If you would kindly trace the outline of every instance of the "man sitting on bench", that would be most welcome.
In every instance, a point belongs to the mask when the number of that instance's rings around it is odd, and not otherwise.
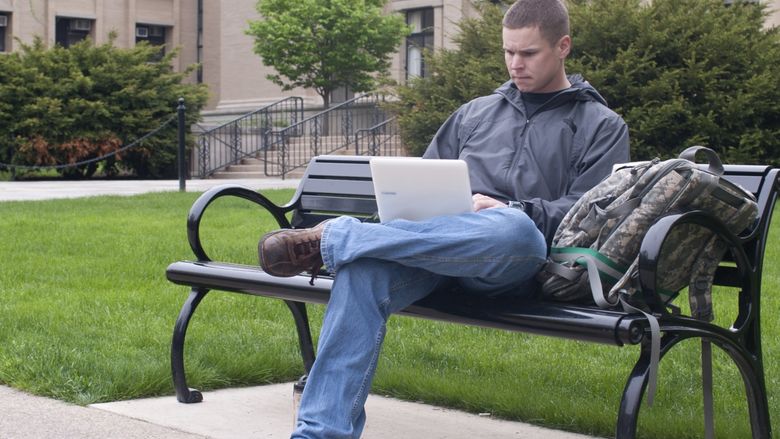
[[[398,220],[380,224],[366,223],[350,217],[340,217],[309,229],[273,231],[260,240],[258,252],[263,271],[276,276],[293,276],[309,269],[316,273],[323,264],[336,274],[320,335],[317,355],[302,397],[294,438],[359,438],[365,422],[364,404],[370,388],[389,316],[424,297],[445,283],[455,283],[470,293],[491,296],[501,294],[528,295],[534,291],[533,278],[546,258],[547,247],[561,219],[577,199],[610,173],[613,164],[629,160],[628,130],[622,118],[610,110],[598,92],[578,75],[567,77],[563,64],[573,44],[569,35],[568,12],[561,0],[517,0],[503,18],[503,48],[510,79],[491,95],[475,99],[458,109],[440,129],[426,151],[425,158],[463,159],[468,163],[473,194],[474,213],[440,217],[418,222]]]

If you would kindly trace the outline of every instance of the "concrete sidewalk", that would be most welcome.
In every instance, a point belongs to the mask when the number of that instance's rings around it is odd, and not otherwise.
[[[173,396],[142,400],[93,405],[92,407],[170,428],[176,431],[193,433],[220,439],[259,438],[288,438],[293,427],[292,382],[274,385],[223,390],[204,393],[204,401],[197,404],[180,404]],[[585,439],[585,436],[541,428],[521,423],[498,420],[486,415],[482,416],[374,395],[370,395],[366,404],[367,420],[363,438],[370,439],[424,438],[431,439],[516,438],[535,439]]]
[[[0,182],[0,201],[16,201],[72,198],[103,195],[134,195],[150,192],[179,191],[179,180],[83,180],[81,181],[38,181]],[[295,188],[299,185],[300,179],[287,179],[269,178],[267,179],[244,179],[224,180],[216,179],[194,180],[187,180],[185,184],[187,192],[201,192],[218,185],[227,184],[240,184],[255,189]]]
[[[98,404],[83,407],[31,395],[0,385],[0,439],[31,439],[46,438],[73,439],[181,439],[288,438],[293,425],[292,398],[292,383],[205,392],[203,402],[196,404],[180,404],[173,396]],[[425,438],[458,439],[491,438],[559,439],[588,439],[585,436],[536,427],[527,424],[497,420],[488,415],[480,416],[452,410],[371,395],[366,406],[368,418],[363,437],[367,439]],[[148,192],[178,190],[178,180],[98,180],[94,181],[62,181],[0,182],[0,201],[16,201],[82,197],[102,195],[133,195]],[[296,188],[300,180],[254,179],[250,180],[190,180],[186,182],[187,191],[200,192],[217,185],[230,183],[243,185],[253,189]]]
[[[292,395],[292,383],[205,392],[203,402],[196,404],[181,404],[172,396],[99,404],[83,407],[28,394],[0,385],[0,439],[31,439],[48,438],[69,439],[232,439],[258,438],[275,439],[288,438],[293,426]],[[587,436],[541,428],[522,423],[497,420],[486,414],[482,416],[374,395],[370,395],[366,407],[368,419],[362,438],[369,439],[427,438],[432,439],[518,438],[529,439],[588,439]]]

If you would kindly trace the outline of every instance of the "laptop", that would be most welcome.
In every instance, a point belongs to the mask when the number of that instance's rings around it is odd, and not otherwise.
[[[417,221],[428,219],[436,216],[460,214],[472,211],[472,196],[467,164],[462,160],[428,159],[401,157],[373,157],[370,161],[370,166],[380,222],[386,222],[398,219]]]

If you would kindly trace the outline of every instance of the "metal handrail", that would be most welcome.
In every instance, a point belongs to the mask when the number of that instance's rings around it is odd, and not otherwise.
[[[199,147],[199,177],[204,178],[226,167],[237,163],[246,158],[254,157],[267,147],[270,133],[275,125],[281,125],[285,126],[294,125],[304,118],[303,98],[294,96],[284,98],[225,123],[198,134],[197,143]]]
[[[349,150],[355,139],[354,135],[356,131],[377,125],[386,119],[385,111],[377,104],[386,98],[382,94],[367,93],[346,101],[280,130],[269,132],[270,139],[264,152],[265,172],[266,176],[279,176],[283,178],[292,170],[305,167],[313,156],[332,153],[342,150]]]
[[[368,128],[357,130],[354,136],[355,152],[356,155],[365,155],[376,156],[380,155],[387,156],[393,156],[406,155],[405,151],[401,143],[398,131],[397,117],[393,117],[380,123]]]

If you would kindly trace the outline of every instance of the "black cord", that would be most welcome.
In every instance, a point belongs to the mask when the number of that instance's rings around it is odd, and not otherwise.
[[[0,169],[4,168],[11,169],[32,170],[55,169],[62,169],[81,166],[110,158],[135,146],[152,136],[158,133],[172,122],[176,120],[177,116],[173,116],[157,128],[141,137],[130,144],[123,147],[117,150],[96,158],[94,158],[71,164],[59,165],[31,166],[7,164],[0,162]]]

